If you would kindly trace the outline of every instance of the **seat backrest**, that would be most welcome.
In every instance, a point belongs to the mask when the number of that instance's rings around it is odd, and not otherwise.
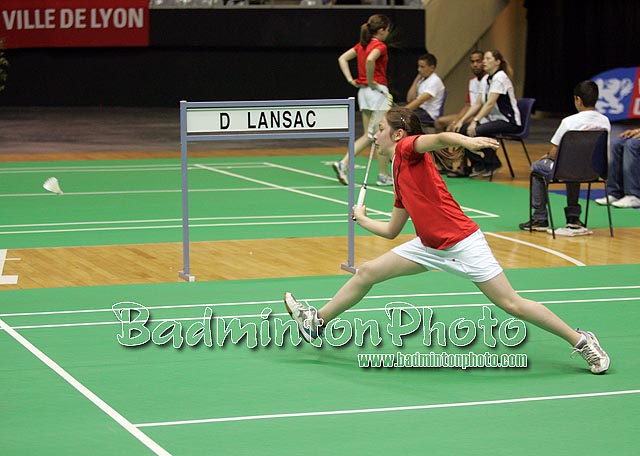
[[[443,95],[442,102],[439,112],[438,117],[442,117],[444,113],[444,110],[447,97],[448,93],[446,89],[445,88]]]
[[[558,147],[554,168],[553,180],[568,182],[591,182],[596,181],[601,177],[606,179],[607,169],[607,158],[608,132],[604,130],[582,130],[580,131],[568,131],[564,134]]]
[[[516,135],[525,140],[528,137],[530,129],[530,120],[533,106],[536,100],[535,98],[521,98],[517,100],[517,105],[520,112],[522,129],[520,133]]]

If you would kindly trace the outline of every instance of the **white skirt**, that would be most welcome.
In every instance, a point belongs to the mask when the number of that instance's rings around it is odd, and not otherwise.
[[[453,246],[442,250],[434,249],[423,245],[420,238],[416,238],[392,249],[397,255],[424,266],[427,270],[439,270],[449,272],[457,276],[465,278],[478,283],[485,282],[499,275],[503,270],[493,254],[482,232],[478,230]]]

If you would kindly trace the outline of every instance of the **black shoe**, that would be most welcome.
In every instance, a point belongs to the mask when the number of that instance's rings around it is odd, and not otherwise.
[[[582,222],[576,217],[568,217],[566,221],[567,221],[566,227],[570,229],[577,229],[586,228],[586,225]]]
[[[468,177],[469,175],[469,170],[465,170],[457,169],[458,170],[454,170],[447,172],[446,176],[451,178]]]
[[[545,232],[549,226],[547,221],[537,220],[530,221],[519,224],[519,229],[527,231],[538,231]]]

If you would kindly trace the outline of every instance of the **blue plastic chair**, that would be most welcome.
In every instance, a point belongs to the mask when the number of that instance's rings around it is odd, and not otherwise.
[[[496,135],[496,139],[498,139],[500,143],[506,159],[512,178],[515,176],[507,151],[504,140],[509,140],[518,141],[521,143],[530,166],[532,163],[525,144],[524,140],[528,138],[530,129],[530,120],[533,106],[536,100],[535,98],[522,98],[516,101],[521,117],[521,132],[500,134]]]

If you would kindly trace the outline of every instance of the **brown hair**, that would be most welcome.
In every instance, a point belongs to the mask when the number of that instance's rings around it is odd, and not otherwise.
[[[392,107],[386,114],[386,120],[392,130],[391,135],[397,130],[402,129],[407,133],[407,136],[411,136],[423,134],[422,126],[418,117],[413,111],[404,107]],[[448,169],[452,169],[454,164],[464,157],[464,148],[448,148],[439,150],[429,151],[434,162],[438,162]]]
[[[503,56],[500,51],[496,50],[488,50],[496,60],[500,60],[500,64],[499,69],[504,71],[511,80],[513,80],[513,76],[514,76],[512,67],[510,65],[507,61]]]
[[[360,43],[362,47],[366,47],[370,42],[374,34],[378,32],[380,29],[384,29],[389,28],[391,23],[389,18],[387,16],[380,14],[376,14],[369,17],[368,21],[361,26],[360,39]]]

